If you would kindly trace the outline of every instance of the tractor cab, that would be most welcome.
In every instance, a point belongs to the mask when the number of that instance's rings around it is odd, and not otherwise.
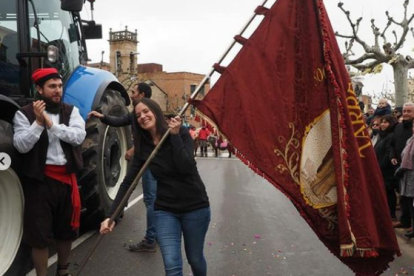
[[[94,38],[101,38],[101,32],[100,25],[95,25],[94,22],[81,21],[79,14],[83,5],[83,0],[55,1],[33,0],[24,1],[18,0],[0,1],[0,94],[17,100],[21,98],[33,98],[34,88],[31,84],[30,76],[32,72],[38,68],[47,67],[53,67],[58,69],[65,83],[77,66],[81,64],[85,64],[88,58],[85,43],[88,34]]]

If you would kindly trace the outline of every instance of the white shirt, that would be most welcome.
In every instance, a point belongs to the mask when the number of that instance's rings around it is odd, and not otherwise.
[[[85,127],[85,123],[79,112],[78,108],[74,107],[70,116],[69,125],[59,124],[60,114],[52,114],[45,111],[52,121],[53,123],[52,127],[47,130],[49,141],[46,160],[46,164],[53,165],[65,165],[67,162],[66,158],[60,143],[61,140],[75,146],[81,145],[85,138],[86,134]],[[26,153],[30,151],[39,139],[41,134],[45,128],[37,123],[36,120],[30,125],[28,118],[21,112],[17,111],[13,119],[14,127],[14,131],[13,144],[20,153]]]

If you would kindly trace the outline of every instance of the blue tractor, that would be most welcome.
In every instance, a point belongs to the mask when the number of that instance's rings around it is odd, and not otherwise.
[[[102,38],[101,26],[92,21],[81,20],[80,15],[85,0],[0,0],[0,157],[7,153],[11,158],[11,167],[7,169],[0,167],[0,275],[11,275],[15,276],[26,275],[30,253],[21,243],[24,199],[19,176],[21,171],[19,155],[13,147],[13,133],[12,122],[15,112],[22,106],[32,102],[35,90],[30,77],[34,70],[45,67],[53,67],[58,69],[64,80],[64,102],[77,106],[86,123],[87,136],[82,146],[84,167],[78,174],[78,179],[82,205],[81,223],[83,227],[97,226],[112,203],[127,169],[127,164],[123,156],[131,145],[130,128],[112,128],[105,125],[95,118],[88,120],[87,115],[91,110],[98,110],[103,113],[118,116],[127,115],[130,99],[126,91],[111,72],[85,67],[88,58],[85,39]],[[92,5],[95,0],[88,0]]]

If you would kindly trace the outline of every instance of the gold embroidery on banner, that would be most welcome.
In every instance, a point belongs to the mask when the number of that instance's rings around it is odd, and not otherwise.
[[[328,224],[328,230],[333,231],[338,223],[338,218],[337,214],[336,209],[328,208],[322,208],[318,210],[321,217],[327,220]]]
[[[337,203],[336,182],[333,160],[331,134],[330,115],[329,110],[326,110],[310,124],[306,127],[305,134],[302,140],[302,148],[300,154],[300,135],[293,123],[288,123],[292,133],[288,139],[279,135],[278,142],[285,147],[281,149],[275,148],[274,151],[277,156],[283,157],[284,163],[278,164],[275,169],[282,173],[289,173],[296,184],[300,186],[301,192],[306,203],[318,211],[321,217],[327,221],[328,225],[328,230],[332,231],[337,223],[337,216],[335,208],[329,208]]]
[[[289,123],[289,127],[292,131],[291,136],[287,142],[285,137],[279,136],[278,140],[280,144],[285,144],[285,148],[283,152],[277,148],[273,150],[277,156],[281,156],[284,160],[286,164],[278,164],[276,168],[282,175],[285,171],[289,172],[294,182],[299,185],[300,184],[299,179],[298,166],[299,158],[299,154],[297,151],[300,145],[299,138],[298,140],[299,133],[296,131],[293,123]]]
[[[349,118],[352,124],[353,130],[354,135],[357,140],[359,156],[362,158],[364,158],[363,150],[371,146],[371,140],[366,129],[366,125],[363,119],[363,115],[351,83],[349,83],[347,93],[350,95],[346,99],[349,112]]]
[[[300,181],[301,191],[307,204],[316,209],[328,207],[336,204],[337,200],[336,179],[334,162],[332,148],[332,136],[330,116],[329,110],[326,110],[310,124],[306,127],[305,134],[302,141],[302,146],[300,170]]]
[[[326,78],[326,75],[325,70],[322,66],[322,68],[317,68],[314,72],[314,76],[315,84],[313,85],[317,86],[318,84],[323,82]]]

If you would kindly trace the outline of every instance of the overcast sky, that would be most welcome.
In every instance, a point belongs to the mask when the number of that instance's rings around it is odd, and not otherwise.
[[[103,25],[103,40],[92,41],[88,42],[89,55],[93,62],[99,62],[101,58],[101,52],[105,50],[104,61],[109,61],[109,46],[108,41],[110,27],[113,31],[124,30],[126,25],[130,31],[138,30],[139,50],[138,63],[162,63],[166,72],[185,71],[206,74],[210,71],[212,65],[217,62],[233,40],[233,36],[239,33],[242,28],[252,16],[255,8],[263,3],[263,0],[211,0],[207,1],[189,0],[168,1],[164,0],[97,0],[95,3],[94,20]],[[345,8],[351,11],[351,15],[354,19],[363,16],[361,35],[369,44],[373,43],[370,21],[373,17],[381,30],[387,22],[385,14],[386,9],[398,21],[402,20],[404,0],[343,0]],[[376,91],[384,88],[393,89],[392,78],[392,71],[390,65],[384,65],[384,73],[377,75],[369,75],[365,77],[365,91]],[[351,30],[345,16],[337,5],[339,1],[329,0],[325,4],[334,29],[343,34],[350,34]],[[408,34],[409,39],[405,46],[403,53],[414,55],[412,51],[414,47],[412,35]],[[91,19],[88,1],[83,12],[83,19]],[[361,47],[354,47],[355,53],[362,54]],[[410,3],[409,11],[414,12],[414,3]],[[269,7],[276,1],[270,0],[265,5]],[[400,29],[394,25],[389,31]],[[251,31],[259,23],[252,24]],[[342,48],[344,40],[340,40],[340,45]],[[388,37],[392,36],[390,31]]]

